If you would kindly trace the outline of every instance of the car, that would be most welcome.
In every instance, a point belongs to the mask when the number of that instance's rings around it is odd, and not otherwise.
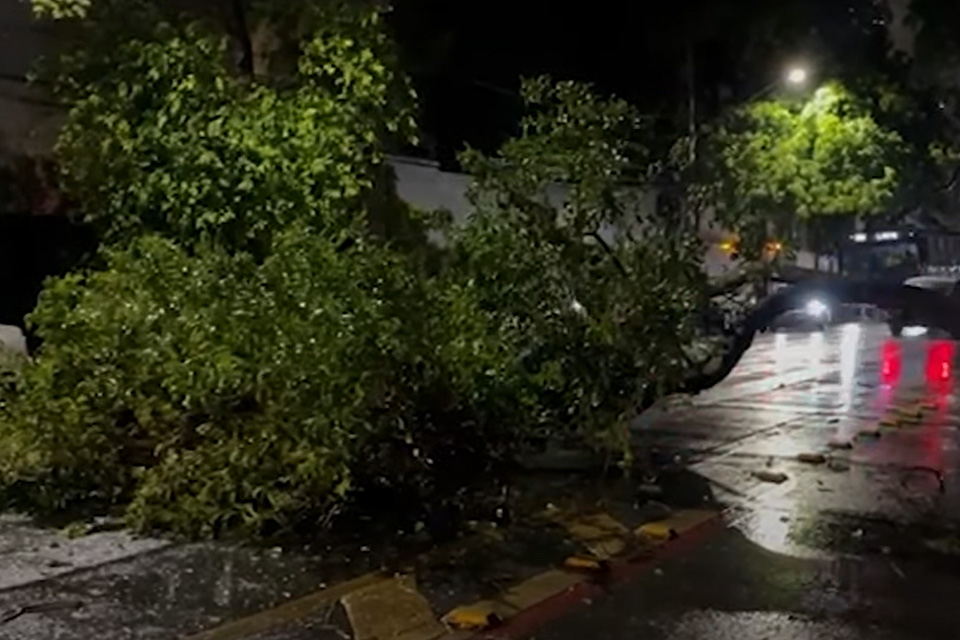
[[[769,328],[775,331],[780,330],[818,331],[823,332],[833,319],[830,305],[818,298],[810,298],[802,308],[792,310],[779,315],[771,324]]]
[[[953,274],[931,274],[912,277],[905,280],[904,285],[937,292],[960,300],[960,276]],[[912,314],[910,309],[901,309],[889,312],[889,316],[887,321],[891,334],[896,337],[915,337],[929,335],[936,333],[932,328],[925,326]]]

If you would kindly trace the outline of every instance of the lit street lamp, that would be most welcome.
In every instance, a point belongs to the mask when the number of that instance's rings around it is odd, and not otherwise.
[[[698,140],[696,110],[696,95],[693,50],[688,44],[688,75],[689,107],[687,111],[689,132],[688,156],[691,164],[696,161]],[[794,65],[786,69],[785,76],[772,83],[751,97],[747,102],[753,102],[785,83],[793,87],[801,87],[807,84],[810,74],[808,69],[801,65]]]
[[[788,69],[784,77],[770,84],[752,96],[747,102],[753,102],[780,86],[785,82],[790,85],[796,87],[800,87],[806,85],[809,78],[809,73],[808,69],[802,66],[793,66]]]
[[[788,70],[786,77],[787,82],[793,85],[802,85],[806,83],[808,75],[808,73],[806,69],[802,67],[794,67]]]

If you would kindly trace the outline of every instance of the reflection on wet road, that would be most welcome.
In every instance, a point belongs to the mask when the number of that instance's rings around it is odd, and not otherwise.
[[[635,436],[645,444],[667,448],[686,457],[694,470],[711,480],[720,499],[742,513],[739,521],[746,534],[773,551],[807,552],[801,521],[819,518],[818,513],[890,519],[902,522],[945,522],[960,517],[960,487],[954,480],[960,467],[957,431],[959,421],[950,414],[955,401],[953,374],[956,356],[954,343],[948,341],[889,338],[883,326],[847,324],[823,333],[780,334],[762,337],[727,381],[688,404],[648,415]],[[764,483],[754,476],[759,469],[782,471],[789,479],[781,484]],[[813,465],[796,460],[800,454],[819,454],[827,460]],[[901,418],[896,427],[880,425]],[[943,476],[943,492],[937,481],[937,472]],[[904,416],[914,409],[923,414]]]
[[[655,574],[539,633],[539,640],[570,640],[583,637],[616,638],[951,638],[960,619],[950,594],[960,592],[960,541],[955,530],[960,521],[960,417],[957,412],[956,347],[954,342],[921,338],[892,340],[883,326],[852,324],[830,328],[827,332],[762,335],[732,375],[719,386],[691,400],[672,401],[642,417],[633,433],[637,443],[661,450],[707,480],[714,498],[724,505],[730,525],[719,538],[682,561],[668,562]]]

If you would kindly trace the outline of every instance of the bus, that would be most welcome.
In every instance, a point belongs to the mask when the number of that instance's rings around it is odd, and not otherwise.
[[[909,229],[854,233],[842,245],[839,253],[840,271],[843,275],[856,279],[901,282],[920,275],[960,273],[960,233],[926,230]]]

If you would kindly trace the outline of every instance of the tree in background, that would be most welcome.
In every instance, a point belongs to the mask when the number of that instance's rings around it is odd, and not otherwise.
[[[957,87],[955,72],[956,67],[960,62],[960,6],[950,0],[911,0],[908,19],[910,27],[915,31],[913,59],[917,80],[925,84],[938,84],[943,89],[956,91]]]
[[[879,124],[868,107],[841,85],[833,82],[818,89],[810,99],[802,102],[766,101],[750,104],[738,110],[711,134],[707,143],[707,161],[712,163],[713,179],[710,196],[717,207],[718,220],[741,232],[744,255],[757,257],[770,237],[789,237],[799,224],[817,223],[822,220],[852,219],[882,214],[893,202],[901,183],[900,166],[906,147],[898,133]]]

